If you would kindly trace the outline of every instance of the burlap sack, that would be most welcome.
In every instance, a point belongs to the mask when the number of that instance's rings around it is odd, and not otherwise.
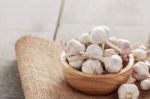
[[[49,41],[44,39],[39,38],[30,36],[25,36],[18,40],[16,44],[16,52],[18,67],[24,93],[26,99],[117,99],[117,93],[111,94],[113,95],[103,96],[91,96],[83,94],[71,88],[66,82],[63,76],[63,75],[61,67],[62,65],[60,60],[61,46],[59,43],[53,41]],[[149,93],[150,91],[145,91],[147,92],[141,92],[140,99],[150,99],[150,95]]]

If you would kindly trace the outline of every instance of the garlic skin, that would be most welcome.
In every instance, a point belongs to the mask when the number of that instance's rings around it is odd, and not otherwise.
[[[108,34],[110,34],[110,28],[106,27],[108,26],[103,25],[100,27],[104,28],[105,32]]]
[[[116,37],[109,37],[109,41],[116,45],[120,42],[119,41]]]
[[[149,74],[149,69],[147,65],[143,62],[137,62],[133,67],[133,76],[135,79],[140,81],[145,79],[149,77],[150,77]]]
[[[87,59],[89,60],[86,60],[82,65],[82,69],[81,67],[82,72],[86,73],[95,74],[102,74],[103,72],[104,71],[102,66],[100,62],[97,60]]]
[[[73,39],[69,40],[66,44],[65,49],[66,55],[76,55],[81,53],[79,52],[85,52],[86,48],[85,45],[84,45],[75,39]]]
[[[146,59],[147,57],[147,51],[140,49],[136,49],[132,51],[133,56],[136,62],[137,61],[141,61]]]
[[[102,60],[104,62],[106,71],[110,73],[114,73],[118,72],[123,68],[122,59],[119,55],[113,55],[109,57],[106,57],[106,58]]]
[[[79,41],[83,44],[85,45],[89,45],[91,43],[89,39],[89,33],[85,33],[83,34],[79,37]]]
[[[97,44],[92,44],[88,46],[86,50],[86,54],[85,52],[86,56],[86,57],[91,58],[95,58],[95,59],[99,58],[103,56],[103,51],[101,47]]]
[[[71,67],[75,68],[76,69],[80,69],[84,60],[84,58],[79,55],[76,55],[72,56],[68,56],[67,59]]]
[[[115,54],[119,54],[113,49],[105,49],[104,52],[104,56],[106,57],[111,56]]]
[[[150,88],[150,79],[146,79],[142,81],[141,80],[140,86],[142,90],[149,90]]]
[[[146,52],[147,48],[143,45],[141,45],[137,48],[140,49],[145,50]]]
[[[118,43],[117,46],[123,50],[124,50],[124,52],[128,54],[129,53],[131,49],[131,45],[129,41],[127,40],[122,39],[118,39]]]
[[[94,27],[92,28],[89,36],[89,40],[93,43],[98,44],[100,44],[106,41],[107,38],[108,40],[108,35],[105,30],[102,26],[97,26],[99,27]]]
[[[119,87],[118,91],[118,95],[119,99],[138,99],[139,95],[139,91],[137,86],[134,84],[123,84]]]

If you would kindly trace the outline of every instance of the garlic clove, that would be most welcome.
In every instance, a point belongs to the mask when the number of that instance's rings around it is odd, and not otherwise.
[[[147,51],[140,49],[136,49],[132,51],[133,56],[136,62],[137,61],[141,61],[146,59],[147,57]]]
[[[115,54],[119,54],[113,49],[105,49],[104,52],[104,56],[106,57],[111,56]]]
[[[65,49],[66,55],[74,55],[82,53],[80,52],[85,52],[86,48],[85,45],[84,45],[75,39],[73,39],[69,40],[66,44]]]
[[[134,84],[123,84],[119,87],[118,91],[118,95],[119,99],[138,99],[139,95],[139,91],[137,86]]]
[[[89,37],[89,39],[92,43],[99,44],[103,43],[107,38],[108,40],[108,35],[103,27],[99,26],[97,27],[93,27],[91,30]]]
[[[133,67],[133,77],[137,80],[143,80],[147,78],[148,76],[149,78],[149,69],[147,65],[143,62],[137,62]]]
[[[79,37],[79,41],[83,44],[85,45],[89,45],[91,43],[89,39],[89,33],[85,33],[83,34]]]
[[[79,55],[75,55],[73,56],[68,56],[67,59],[69,63],[72,67],[76,69],[80,69],[84,60],[85,59],[81,56]]]
[[[142,90],[149,90],[150,88],[150,79],[146,79],[142,81],[141,80],[140,86]]]
[[[112,55],[111,57],[107,57],[103,60],[102,61],[104,62],[106,71],[110,73],[115,73],[120,71],[123,67],[122,62],[122,58],[118,55]]]
[[[97,60],[87,59],[89,60],[86,60],[82,65],[82,69],[81,67],[82,72],[86,73],[95,74],[102,74],[103,72],[104,71],[102,66],[100,62]]]
[[[103,51],[101,47],[97,44],[92,44],[88,46],[86,50],[86,56],[89,58],[97,58],[95,59],[102,57],[103,55]]]

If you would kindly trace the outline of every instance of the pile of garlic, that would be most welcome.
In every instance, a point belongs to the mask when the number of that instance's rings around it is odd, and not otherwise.
[[[132,54],[134,58],[135,62],[134,66],[133,67],[133,73],[130,78],[128,82],[126,84],[122,84],[118,90],[118,93],[119,99],[138,99],[139,95],[139,90],[137,86],[142,90],[150,90],[150,74],[149,70],[150,68],[150,64],[148,59],[149,55],[149,49],[143,45],[138,46],[135,50],[134,48],[132,51]]]
[[[97,74],[112,73],[116,73],[120,71],[120,70],[124,68],[123,65],[125,61],[128,62],[128,56],[130,52],[131,48],[130,43],[128,40],[120,39],[113,37],[110,36],[110,30],[108,27],[104,26],[98,26],[92,28],[89,33],[85,33],[81,35],[78,39],[72,39],[66,42],[66,43],[64,46],[64,50],[66,59],[70,66],[85,73]]]

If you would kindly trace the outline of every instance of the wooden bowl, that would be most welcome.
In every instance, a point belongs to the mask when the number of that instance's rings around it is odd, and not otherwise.
[[[128,65],[119,72],[120,73],[110,74],[97,75],[93,74],[87,74],[73,68],[67,63],[66,58],[64,58],[65,53],[63,52],[62,51],[61,59],[63,63],[63,70],[64,76],[66,80],[69,84],[70,85],[75,89],[81,92],[91,95],[105,95],[110,94],[116,91],[120,85],[126,82],[129,78],[132,72],[132,68],[131,68],[134,62],[134,59],[132,55],[129,55],[129,60]]]

